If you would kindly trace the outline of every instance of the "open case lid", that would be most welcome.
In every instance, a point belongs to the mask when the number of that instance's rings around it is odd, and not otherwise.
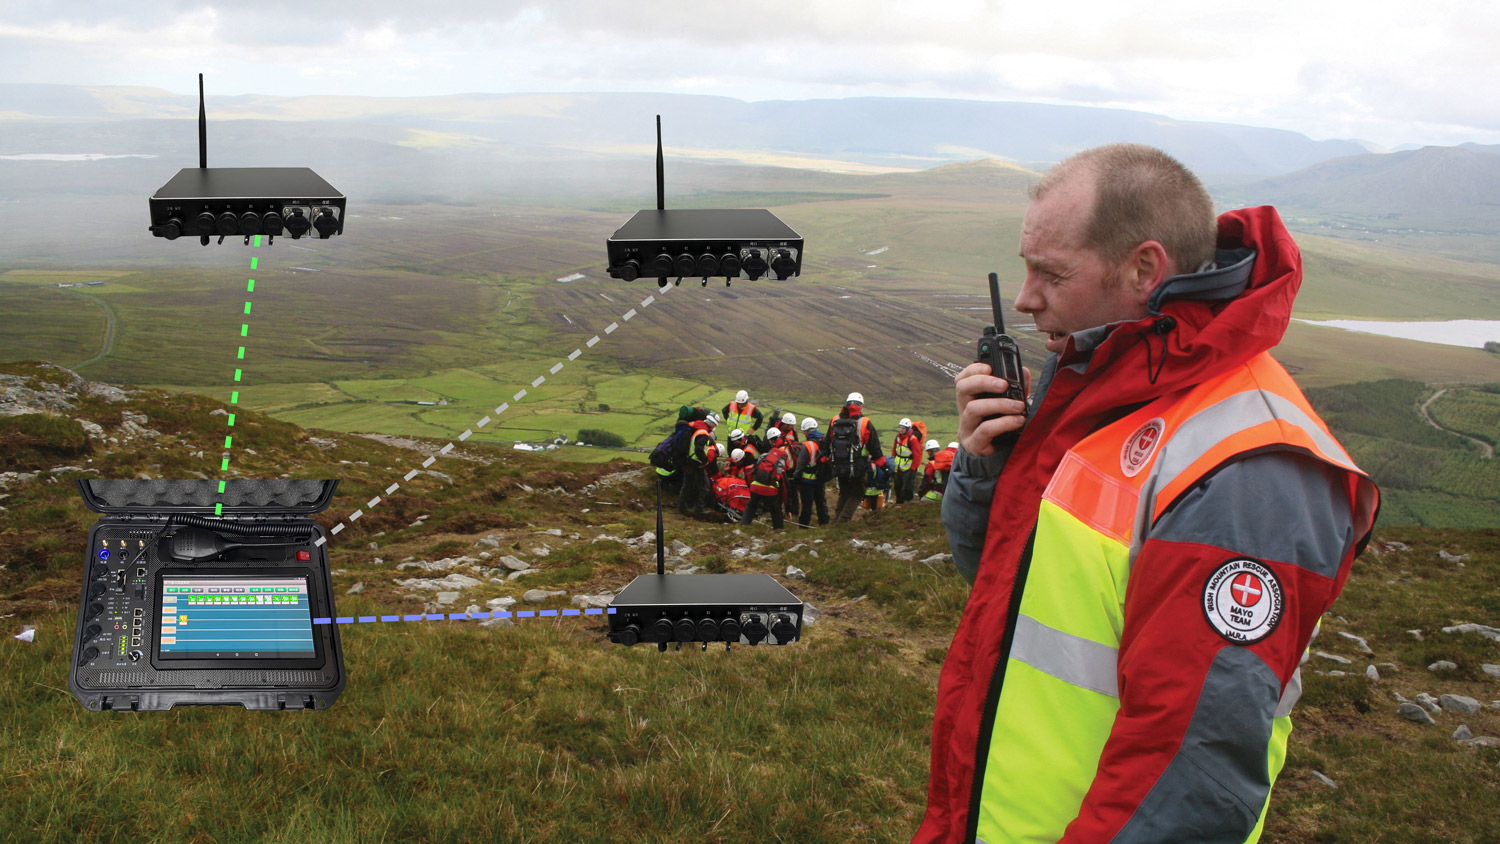
[[[159,513],[214,514],[215,504],[222,504],[222,515],[308,515],[326,510],[338,484],[337,480],[287,479],[232,479],[224,481],[224,492],[219,492],[219,480],[123,480],[79,479],[77,484],[87,506],[93,511],[108,514],[154,514]]]

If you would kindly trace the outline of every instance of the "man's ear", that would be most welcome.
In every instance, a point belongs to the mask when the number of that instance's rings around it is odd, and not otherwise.
[[[1144,308],[1153,291],[1166,280],[1176,274],[1176,270],[1163,245],[1151,239],[1140,244],[1132,251],[1122,268],[1125,283],[1130,287],[1134,299]]]

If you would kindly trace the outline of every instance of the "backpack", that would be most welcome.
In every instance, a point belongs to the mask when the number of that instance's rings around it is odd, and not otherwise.
[[[754,469],[752,483],[764,486],[774,486],[780,479],[783,473],[779,464],[786,452],[779,448],[772,450],[758,461]]]
[[[860,417],[851,417],[841,416],[834,420],[830,427],[829,433],[824,437],[824,447],[828,455],[833,477],[846,480],[858,478],[859,473],[855,464],[863,454],[863,445],[861,439]]]
[[[676,427],[672,433],[655,447],[650,454],[649,461],[655,467],[670,472],[676,470],[682,445],[687,441],[687,437],[693,430],[691,426],[683,424]]]

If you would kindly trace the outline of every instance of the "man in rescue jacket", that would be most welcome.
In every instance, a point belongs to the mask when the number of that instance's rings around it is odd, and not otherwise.
[[[1114,144],[1078,154],[1035,185],[1020,237],[1027,272],[1015,307],[1032,316],[1051,353],[1027,405],[1006,398],[977,398],[1008,386],[983,364],[970,365],[956,379],[961,444],[941,507],[957,568],[974,584],[939,681],[927,809],[914,842],[1061,842],[1065,844],[1258,841],[1273,783],[1285,760],[1290,711],[1300,693],[1299,667],[1320,617],[1336,599],[1372,527],[1379,496],[1268,351],[1280,341],[1302,276],[1298,250],[1273,208],[1246,208],[1214,218],[1212,201],[1192,173],[1157,149]],[[1018,430],[1014,443],[995,437]]]
[[[705,420],[690,423],[692,428],[687,444],[685,457],[680,466],[683,480],[678,505],[678,514],[700,517],[706,515],[705,506],[710,500],[711,492],[707,476],[708,467],[715,457],[713,432],[718,422],[717,415],[709,414]]]
[[[748,392],[740,389],[733,400],[722,409],[722,419],[730,430],[741,429],[749,432],[753,435],[761,426],[763,418],[762,412],[755,404],[750,402]]]
[[[912,500],[915,495],[917,473],[921,467],[923,454],[923,434],[918,432],[909,418],[902,418],[898,424],[891,448],[891,461],[894,474],[892,486],[896,503],[905,503]]]
[[[783,488],[791,463],[787,449],[780,444],[781,432],[774,426],[768,429],[766,437],[769,450],[757,463],[750,476],[750,485],[751,498],[742,519],[742,524],[749,525],[753,520],[757,509],[764,508],[769,511],[773,528],[779,530],[783,528],[785,506]]]
[[[798,521],[800,527],[808,529],[815,507],[819,526],[826,526],[830,519],[826,493],[826,455],[823,451],[823,437],[814,418],[806,416],[800,424],[805,438],[797,458],[793,473],[799,502]]]
[[[949,443],[947,448],[939,450],[937,440],[928,440],[926,451],[928,458],[921,490],[922,500],[940,502],[946,489],[947,481],[959,447],[957,442]]]

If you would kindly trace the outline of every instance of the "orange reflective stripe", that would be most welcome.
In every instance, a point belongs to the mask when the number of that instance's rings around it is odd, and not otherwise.
[[[1129,544],[1138,508],[1139,490],[1128,482],[1111,476],[1098,469],[1073,451],[1069,451],[1065,455],[1042,497],[1051,501],[1097,531],[1124,544]]]

